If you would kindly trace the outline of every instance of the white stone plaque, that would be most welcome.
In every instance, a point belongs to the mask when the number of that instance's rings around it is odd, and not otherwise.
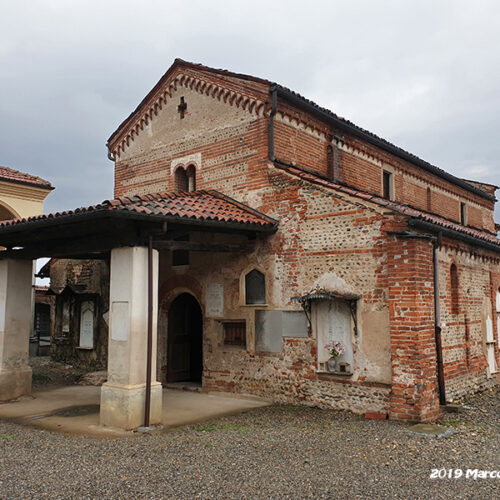
[[[89,301],[85,301],[81,303],[80,330],[80,339],[79,346],[83,348],[93,349],[94,337],[94,306],[93,302]]]
[[[111,336],[112,340],[127,341],[129,338],[130,321],[129,314],[129,303],[125,301],[116,301],[112,303],[111,312]]]
[[[206,306],[206,316],[214,318],[222,317],[224,313],[224,285],[221,283],[209,283],[206,288],[205,304]]]

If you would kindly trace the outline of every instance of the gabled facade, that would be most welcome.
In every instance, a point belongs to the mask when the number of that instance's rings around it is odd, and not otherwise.
[[[161,80],[108,140],[110,156],[115,162],[115,197],[167,191],[215,189],[279,221],[279,231],[256,241],[253,251],[243,254],[186,252],[180,261],[176,252],[160,252],[158,376],[163,383],[177,379],[169,367],[176,355],[168,340],[178,297],[185,293],[194,298],[202,310],[202,364],[202,386],[257,394],[283,401],[308,401],[324,406],[385,413],[395,418],[433,420],[439,413],[439,398],[451,400],[495,380],[498,363],[498,331],[496,298],[500,289],[499,247],[493,216],[496,187],[457,178],[320,107],[285,88],[267,81],[176,60]],[[340,339],[348,346],[341,371],[328,372],[326,341]],[[246,295],[251,272],[265,282],[265,291],[257,303],[248,303]],[[179,237],[197,243],[211,240],[210,234],[184,234]],[[244,331],[244,341],[233,342],[234,335]],[[185,368],[180,379],[189,377]]]

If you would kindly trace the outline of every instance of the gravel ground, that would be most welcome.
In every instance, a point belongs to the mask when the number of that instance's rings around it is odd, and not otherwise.
[[[431,469],[467,469],[500,470],[498,426],[499,392],[488,391],[465,402],[467,408],[462,414],[449,414],[445,420],[457,434],[440,439],[407,433],[407,425],[389,421],[368,421],[350,413],[289,406],[274,406],[171,431],[122,439],[99,439],[57,434],[21,426],[0,420],[0,498],[176,498],[231,498],[322,498],[347,499],[364,498],[489,499],[498,498],[499,479],[430,479]]]

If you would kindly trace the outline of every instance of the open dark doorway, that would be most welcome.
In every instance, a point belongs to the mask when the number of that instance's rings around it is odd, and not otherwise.
[[[178,296],[171,304],[168,315],[167,358],[167,382],[179,382],[184,381],[201,382],[203,365],[202,350],[202,311],[197,301],[192,295],[185,293]]]

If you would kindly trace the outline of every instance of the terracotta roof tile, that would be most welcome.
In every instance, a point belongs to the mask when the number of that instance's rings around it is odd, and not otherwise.
[[[136,196],[119,198],[112,200],[106,200],[99,204],[67,211],[41,215],[20,219],[5,220],[0,222],[0,228],[22,224],[27,224],[37,221],[100,211],[124,211],[155,216],[171,217],[203,221],[218,221],[231,223],[255,225],[265,228],[272,228],[277,226],[277,221],[216,191],[198,191],[194,192],[167,192],[143,196]]]
[[[0,180],[24,184],[31,185],[43,188],[49,189],[53,189],[51,183],[39,177],[35,176],[12,169],[4,166],[0,166]]]
[[[284,165],[279,163],[275,163],[276,167],[298,177],[313,183],[345,193],[374,203],[388,208],[403,215],[441,226],[441,227],[453,230],[483,241],[496,245],[500,247],[500,240],[494,234],[454,222],[437,215],[433,214],[393,201],[332,182],[310,172],[305,171],[299,168]]]

